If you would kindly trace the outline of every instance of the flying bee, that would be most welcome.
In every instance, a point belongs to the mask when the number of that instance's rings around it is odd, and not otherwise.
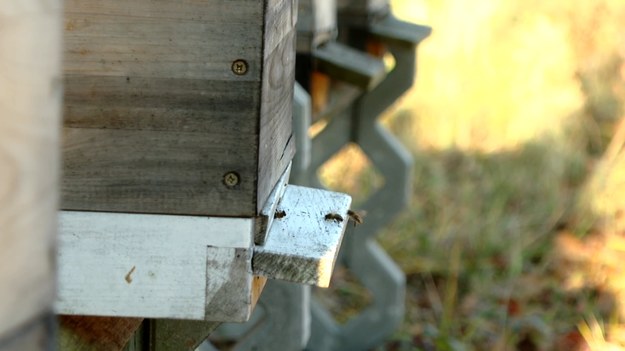
[[[355,211],[350,209],[347,213],[349,217],[349,218],[353,223],[354,227],[363,223],[365,219],[363,219],[366,215],[366,211],[363,210],[359,211]]]
[[[335,221],[339,223],[344,221],[342,220],[344,220],[342,216],[336,213],[329,213],[325,215],[325,220],[330,221]]]
[[[277,210],[274,214],[274,218],[277,219],[278,219],[282,218],[286,216],[286,211],[282,210]]]

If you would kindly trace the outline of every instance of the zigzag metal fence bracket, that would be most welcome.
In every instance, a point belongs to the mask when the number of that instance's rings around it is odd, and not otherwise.
[[[393,136],[383,128],[377,120],[383,112],[412,86],[415,73],[416,49],[418,43],[430,34],[430,28],[400,22],[390,15],[379,21],[370,23],[363,27],[356,26],[357,40],[379,40],[395,58],[395,66],[380,84],[360,96],[351,111],[351,123],[337,120],[329,123],[324,130],[313,142],[313,155],[318,151],[318,157],[313,156],[312,173],[343,146],[340,141],[349,141],[358,145],[369,158],[374,166],[385,178],[384,186],[369,197],[361,207],[369,213],[366,225],[359,227],[357,237],[352,230],[348,230],[342,252],[341,261],[373,295],[373,303],[342,326],[338,324],[321,304],[315,302],[312,306],[312,335],[307,348],[311,350],[325,350],[366,349],[376,346],[392,333],[403,319],[404,308],[405,280],[403,273],[374,240],[376,234],[385,225],[406,205],[410,197],[412,160],[409,154]],[[350,138],[346,139],[348,129]]]

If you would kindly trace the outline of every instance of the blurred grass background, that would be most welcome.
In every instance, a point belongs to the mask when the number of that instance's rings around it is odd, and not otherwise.
[[[394,13],[403,19],[433,26],[433,34],[419,47],[419,70],[416,87],[385,116],[385,123],[403,142],[415,158],[413,204],[380,236],[379,241],[408,275],[407,310],[404,324],[381,350],[625,350],[625,113],[625,0],[538,1],[504,0],[465,1],[457,0],[393,0]],[[332,187],[361,197],[382,182],[357,148],[350,148],[320,171],[323,179]],[[334,309],[338,319],[345,320],[371,298],[341,271],[334,283]],[[345,173],[356,175],[352,179],[337,176]]]

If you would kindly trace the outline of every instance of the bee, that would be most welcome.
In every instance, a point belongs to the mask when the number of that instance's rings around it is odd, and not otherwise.
[[[342,216],[336,213],[329,213],[325,215],[325,220],[328,221],[335,221],[339,223],[344,221],[342,220],[344,220]]]
[[[350,209],[347,213],[349,217],[349,218],[353,223],[354,227],[363,223],[365,219],[363,219],[366,215],[366,211],[355,211]]]
[[[282,210],[277,210],[274,214],[274,218],[277,219],[278,219],[282,218],[286,216],[286,211]]]

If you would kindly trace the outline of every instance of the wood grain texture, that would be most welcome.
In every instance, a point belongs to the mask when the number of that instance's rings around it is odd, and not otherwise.
[[[256,200],[254,196],[256,169],[256,161],[249,161],[249,156],[256,154],[255,145],[243,134],[233,133],[226,139],[215,136],[221,143],[217,145],[206,141],[215,134],[151,131],[70,128],[64,128],[64,172],[62,186],[63,195],[62,204],[63,209],[79,210],[135,212],[227,216],[250,216],[256,213]],[[240,183],[230,189],[223,183],[224,176],[229,170],[239,174]],[[210,167],[211,162],[219,162],[217,167]]]
[[[46,325],[51,310],[55,288],[56,215],[58,203],[60,109],[62,98],[61,71],[61,23],[62,8],[61,1],[47,1],[26,0],[18,2],[0,1],[0,350],[45,350],[54,333]]]
[[[295,69],[295,47],[296,29],[292,28],[285,38],[267,58],[263,74],[262,89],[262,100],[260,118],[258,170],[257,212],[260,212],[278,180],[292,160],[295,150],[292,135],[292,110]]]
[[[206,142],[216,147],[223,140],[228,140],[227,136],[239,133],[248,137],[254,137],[256,124],[249,122],[250,116],[255,116],[260,103],[257,86],[259,82],[215,80],[151,78],[122,76],[118,77],[104,76],[86,76],[65,74],[64,126],[74,128],[87,128],[168,131],[207,133]]]
[[[211,332],[222,323],[216,322],[185,321],[181,320],[150,320],[150,333],[153,338],[150,346],[149,351],[194,351],[203,341],[207,339]]]
[[[68,0],[66,4],[65,29],[66,38],[64,67],[66,84],[65,106],[64,171],[62,198],[62,208],[72,210],[252,217],[257,215],[292,155],[287,143],[290,133],[290,102],[293,62],[290,54],[297,11],[294,0],[235,0],[129,1]],[[232,73],[231,64],[238,59],[246,60],[247,72],[241,76]],[[235,187],[224,187],[223,176],[234,171],[241,179]]]
[[[256,246],[253,258],[253,266],[254,274],[265,276],[269,278],[285,280],[303,284],[312,284],[322,287],[328,286],[337,255],[348,220],[347,212],[351,203],[351,197],[344,194],[322,190],[289,185],[277,209],[288,213],[285,217],[274,220],[266,242],[264,246]]]
[[[104,317],[82,316],[59,316],[60,332],[57,349],[67,351],[121,351],[139,328],[140,328],[143,318],[124,318]]]
[[[263,245],[266,239],[269,230],[275,217],[277,216],[281,216],[281,214],[276,214],[277,207],[283,195],[288,183],[290,175],[291,165],[289,165],[280,178],[269,196],[263,208],[255,219],[254,232],[254,243],[257,245]]]
[[[256,212],[257,151],[263,40],[263,3],[255,0],[153,1],[97,1],[71,0],[66,3],[65,34],[66,38],[64,70],[66,76],[64,169],[62,205],[63,209],[183,214],[203,214],[237,216],[253,216]],[[231,72],[232,61],[243,58],[248,64],[248,73],[239,77]],[[223,185],[223,176],[229,172],[238,173],[242,182],[232,189]]]
[[[65,72],[69,74],[167,78],[173,79],[182,78],[220,80],[260,80],[263,16],[263,2],[255,0],[202,0],[162,1],[140,0],[129,1],[119,0],[102,1],[94,0],[68,0],[65,4],[66,11],[65,16]],[[230,69],[233,61],[240,58],[246,59],[251,71],[243,77],[233,75]]]
[[[265,5],[264,20],[264,41],[263,56],[265,60],[274,52],[279,45],[281,45],[296,26],[298,13],[297,0],[264,0]]]
[[[96,315],[126,317],[173,318],[202,320],[223,318],[234,321],[241,321],[247,318],[251,309],[251,284],[252,278],[249,253],[252,242],[253,219],[233,218],[219,218],[62,211],[61,216],[59,258],[59,290],[55,307],[58,313],[77,315]],[[213,303],[219,304],[221,309],[213,311],[206,308]]]
[[[233,249],[221,247],[207,247],[206,264],[206,291],[204,320],[220,322],[244,322],[248,320],[252,312],[253,305],[252,300],[252,285],[253,279],[251,266],[252,252],[251,248],[237,248]]]

